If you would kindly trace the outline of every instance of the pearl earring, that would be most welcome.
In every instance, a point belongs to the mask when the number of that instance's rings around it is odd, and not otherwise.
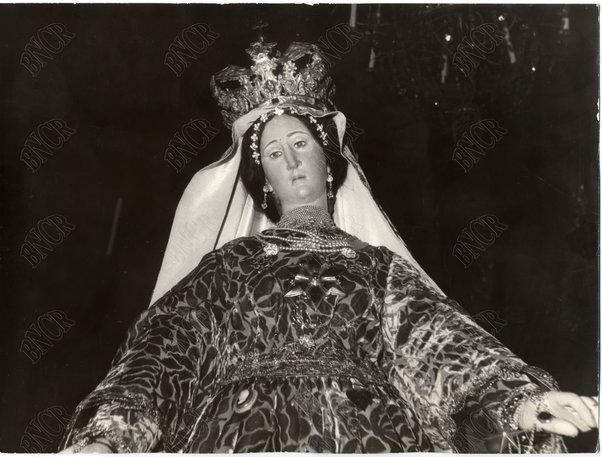
[[[267,200],[268,193],[270,192],[270,188],[268,184],[266,183],[263,187],[264,196],[263,199],[263,204],[262,202],[261,207],[263,210],[267,209],[268,205]]]
[[[331,170],[328,170],[327,179],[328,190],[327,197],[331,199],[334,198],[333,190],[332,187],[333,177],[330,171]]]

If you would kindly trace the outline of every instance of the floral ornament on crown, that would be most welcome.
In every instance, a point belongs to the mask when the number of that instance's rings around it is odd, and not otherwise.
[[[212,93],[220,106],[225,125],[229,127],[239,118],[255,108],[262,106],[276,106],[283,103],[309,107],[321,111],[335,110],[333,100],[335,88],[325,66],[318,47],[311,43],[293,42],[283,55],[273,49],[276,43],[267,43],[262,40],[254,43],[246,50],[254,63],[248,68],[230,65],[214,75],[210,83]]]
[[[288,106],[283,108],[277,107],[269,114],[265,113],[260,116],[260,117],[253,125],[253,133],[250,138],[251,142],[252,157],[257,165],[261,165],[258,141],[259,139],[258,133],[261,128],[261,125],[266,123],[270,119],[275,116],[279,116],[285,114],[299,114],[298,110],[293,106]],[[302,114],[310,119],[309,120],[312,124],[316,124],[316,128],[324,146],[328,146],[327,135],[322,125],[316,119],[316,118],[309,114]]]

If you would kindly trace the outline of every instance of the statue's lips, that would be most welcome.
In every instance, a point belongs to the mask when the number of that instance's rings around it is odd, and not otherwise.
[[[304,180],[307,179],[306,176],[302,175],[300,175],[292,177],[291,182],[293,184],[295,184]]]

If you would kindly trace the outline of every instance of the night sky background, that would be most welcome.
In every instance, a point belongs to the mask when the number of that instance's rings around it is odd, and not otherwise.
[[[229,64],[249,65],[244,50],[258,35],[252,28],[260,18],[270,24],[263,32],[284,51],[290,41],[317,41],[328,28],[349,22],[349,5],[292,6],[288,5],[0,5],[0,79],[1,229],[2,351],[0,452],[28,451],[27,437],[40,412],[53,408],[69,413],[101,381],[130,323],[148,306],[179,197],[195,172],[218,158],[230,144],[230,132],[224,128],[209,89],[210,76]],[[599,203],[597,98],[599,73],[598,8],[594,5],[571,6],[571,28],[580,40],[568,57],[549,71],[537,72],[532,92],[518,110],[496,120],[509,132],[467,174],[452,159],[453,139],[432,110],[395,92],[377,72],[369,72],[370,39],[362,39],[333,67],[337,106],[361,131],[353,143],[375,195],[420,264],[447,294],[475,315],[495,316],[495,326],[483,325],[523,359],[550,372],[564,390],[595,396],[598,384],[599,283],[598,242]],[[220,130],[211,143],[178,173],[164,158],[166,146],[183,124],[201,117]],[[455,240],[470,221],[485,214],[494,215],[509,228],[466,269],[451,253]],[[34,173],[19,157],[27,136],[49,118],[62,120],[77,132]],[[27,232],[39,221],[56,213],[77,227],[35,269],[19,254]],[[52,23],[64,24],[76,37],[35,77],[19,62],[25,46],[38,30]],[[201,21],[220,36],[178,76],[163,61],[170,44],[181,30]],[[43,314],[58,310],[76,323],[34,364],[20,349],[26,332]],[[594,432],[566,441],[572,452],[594,451],[596,437]],[[59,440],[59,433],[48,433],[42,449],[54,453]],[[111,237],[119,198],[119,216]]]

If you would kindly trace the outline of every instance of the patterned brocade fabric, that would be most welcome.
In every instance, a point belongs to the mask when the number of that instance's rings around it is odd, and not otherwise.
[[[556,382],[543,370],[526,364],[470,318],[464,309],[455,301],[443,296],[426,282],[415,268],[399,256],[394,256],[390,265],[383,313],[384,355],[383,366],[391,382],[417,415],[425,432],[440,450],[471,452],[566,452],[563,440],[556,435],[538,434],[536,442],[525,442],[526,436],[502,426],[503,420],[499,413],[502,402],[517,390],[557,390]]]
[[[293,451],[352,453],[358,452],[461,451],[564,452],[563,440],[554,435],[537,436],[530,444],[512,448],[516,440],[501,425],[500,404],[518,389],[555,389],[555,383],[547,374],[526,364],[476,324],[458,304],[430,288],[412,266],[386,248],[362,245],[353,259],[339,253],[283,252],[267,256],[258,237],[236,239],[204,257],[198,266],[136,320],[114,359],[108,375],[76,409],[61,446],[83,445],[101,437],[109,441],[116,452],[174,452],[207,453]]]

